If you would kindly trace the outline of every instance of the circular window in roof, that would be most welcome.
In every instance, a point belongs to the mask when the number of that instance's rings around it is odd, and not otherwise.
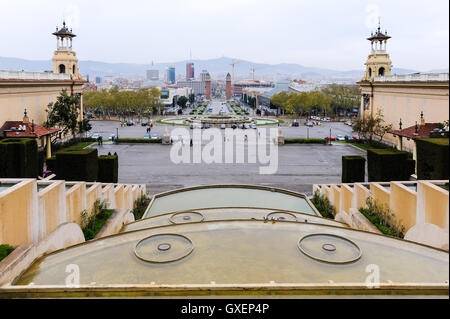
[[[297,221],[297,219],[295,215],[291,213],[283,212],[272,212],[267,215],[267,217],[269,220],[271,219],[279,221]]]
[[[178,224],[189,223],[196,222],[200,222],[204,220],[204,216],[200,213],[196,212],[183,212],[181,213],[177,213],[172,215],[169,219],[171,223]]]
[[[194,246],[191,240],[183,235],[175,234],[158,234],[143,239],[136,244],[134,252],[137,258],[150,263],[166,263],[181,260],[190,254],[193,250]]]
[[[329,234],[311,234],[305,236],[299,240],[298,247],[302,253],[311,258],[323,262],[337,264],[345,264],[354,262],[360,259],[362,252],[360,248],[352,241],[340,236]]]

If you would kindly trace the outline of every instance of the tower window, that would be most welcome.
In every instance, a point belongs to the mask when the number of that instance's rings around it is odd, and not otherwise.
[[[382,66],[379,70],[379,76],[384,76],[385,72],[385,68],[383,67]]]
[[[372,75],[372,70],[373,69],[369,68],[369,77],[373,76]]]
[[[73,68],[72,73],[75,74],[75,65],[73,65],[73,66],[72,70]]]
[[[59,73],[66,73],[65,66],[64,64],[60,64],[59,67]]]

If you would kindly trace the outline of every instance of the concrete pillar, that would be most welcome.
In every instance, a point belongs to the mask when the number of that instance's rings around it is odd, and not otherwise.
[[[46,158],[50,158],[51,156],[51,135],[47,135],[46,138]]]

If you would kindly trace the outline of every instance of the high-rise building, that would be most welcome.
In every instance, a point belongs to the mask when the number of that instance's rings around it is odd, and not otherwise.
[[[195,76],[194,69],[194,63],[191,62],[186,64],[186,80],[193,80]]]
[[[200,75],[201,81],[206,81],[208,74],[207,70],[202,70],[201,74]]]
[[[173,67],[168,67],[166,70],[166,76],[165,80],[166,82],[171,84],[175,84],[176,79],[175,78],[175,68]]]
[[[102,82],[102,78],[100,77],[96,77],[95,79],[95,83],[98,84],[100,84]]]
[[[147,80],[159,80],[159,71],[155,69],[150,69],[152,70],[147,70],[146,74],[147,78]]]

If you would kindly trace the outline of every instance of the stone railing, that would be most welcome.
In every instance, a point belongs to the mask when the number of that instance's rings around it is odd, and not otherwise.
[[[378,76],[374,78],[375,82],[449,82],[449,73],[430,73],[428,74],[416,73],[414,74],[399,75],[383,76]]]
[[[0,79],[23,80],[70,80],[71,78],[69,74],[61,74],[49,72],[34,72],[12,71],[6,71],[0,70]]]

